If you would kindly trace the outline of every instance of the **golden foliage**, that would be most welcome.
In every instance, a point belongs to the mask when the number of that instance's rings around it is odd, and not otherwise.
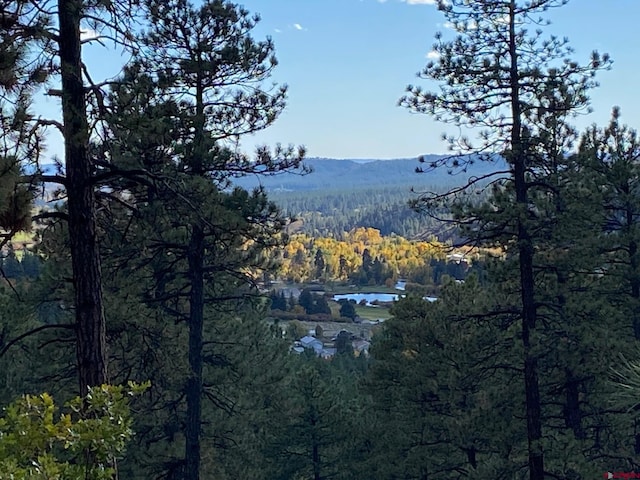
[[[281,273],[283,277],[293,281],[301,281],[310,280],[310,275],[314,271],[313,262],[317,249],[322,252],[327,271],[327,277],[333,279],[345,279],[362,267],[362,254],[367,248],[372,258],[378,258],[400,276],[405,276],[410,272],[429,263],[433,258],[444,259],[446,255],[445,246],[437,242],[412,241],[396,235],[386,237],[380,236],[380,231],[372,228],[358,228],[345,233],[339,238],[315,238],[302,234],[293,235],[283,251],[282,268]]]

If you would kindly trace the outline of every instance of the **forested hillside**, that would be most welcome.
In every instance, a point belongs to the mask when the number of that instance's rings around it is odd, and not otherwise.
[[[443,137],[452,154],[386,161],[309,159],[305,147],[260,146],[252,155],[242,152],[241,140],[269,128],[286,109],[288,87],[272,84],[276,60],[274,40],[259,30],[260,17],[229,0],[112,2],[17,0],[0,3],[0,402],[0,480],[188,480],[553,479],[634,478],[640,471],[640,138],[613,107],[610,123],[578,131],[571,122],[588,109],[597,74],[613,65],[606,53],[575,61],[567,40],[546,33],[546,20],[565,0],[452,0],[437,2],[447,34],[438,36],[423,69],[398,103],[404,108],[456,127]],[[90,64],[96,50],[119,54],[118,75],[100,79]],[[63,159],[46,148],[60,136]],[[432,2],[395,2],[404,9]],[[307,32],[296,22],[287,32]]]
[[[446,232],[441,232],[442,224],[425,215],[418,215],[409,205],[410,200],[418,197],[405,187],[349,189],[345,187],[341,190],[327,190],[273,193],[269,196],[295,224],[295,229],[316,236],[337,236],[354,228],[369,227],[377,229],[385,236],[395,234],[408,238],[435,236],[443,241],[449,238]]]
[[[306,159],[305,163],[313,173],[307,175],[285,174],[264,178],[255,177],[242,179],[236,183],[250,189],[260,185],[268,191],[271,199],[282,209],[286,216],[303,222],[297,226],[305,233],[322,236],[331,235],[337,236],[354,228],[371,227],[381,231],[383,235],[395,234],[408,238],[425,238],[436,237],[442,241],[460,241],[457,228],[441,223],[425,213],[419,214],[408,205],[425,192],[444,192],[453,187],[462,185],[469,176],[482,177],[494,168],[504,168],[504,162],[497,157],[488,159],[477,158],[460,167],[434,168],[430,166],[448,158],[441,155],[426,155],[419,158],[390,160]],[[470,194],[477,200],[485,195],[480,190],[484,183],[479,183],[477,192]]]

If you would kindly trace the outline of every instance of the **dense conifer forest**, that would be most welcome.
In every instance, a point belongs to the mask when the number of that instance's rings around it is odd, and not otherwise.
[[[338,236],[355,228],[373,228],[379,230],[385,236],[395,234],[408,238],[428,238],[432,235],[444,241],[455,232],[443,227],[441,223],[426,215],[418,215],[409,205],[410,200],[416,197],[407,186],[396,188],[374,188],[331,190],[312,192],[271,193],[270,197],[283,211],[286,215],[294,220],[294,228],[308,234],[316,236]]]
[[[288,88],[271,83],[277,63],[273,39],[255,34],[260,17],[229,0],[143,0],[137,1],[9,0],[0,2],[0,422],[0,480],[180,480],[561,479],[628,478],[640,471],[640,343],[640,138],[613,107],[610,123],[578,131],[572,127],[573,114],[586,110],[599,71],[612,67],[606,53],[577,60],[566,40],[545,34],[545,19],[565,0],[449,0],[436,3],[456,35],[452,41],[436,36],[435,53],[399,102],[405,109],[465,128],[482,127],[479,144],[467,138],[446,138],[452,154],[384,161],[308,159],[304,147],[261,147],[252,155],[238,149],[238,139],[269,127],[285,109]],[[100,40],[126,53],[126,63],[116,79],[95,79],[83,60],[87,48]],[[63,138],[64,156],[52,163],[46,145],[52,131]],[[40,110],[43,95],[55,99],[60,111]]]

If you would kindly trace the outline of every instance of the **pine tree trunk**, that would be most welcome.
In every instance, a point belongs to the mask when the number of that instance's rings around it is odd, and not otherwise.
[[[544,466],[542,444],[542,425],[537,360],[531,349],[530,337],[536,326],[537,309],[535,303],[533,261],[534,252],[532,240],[527,227],[528,196],[525,170],[527,157],[526,147],[523,143],[522,133],[518,60],[518,49],[515,29],[516,9],[516,0],[510,0],[510,25],[509,46],[510,58],[511,110],[513,122],[511,134],[512,161],[517,208],[519,213],[517,228],[518,256],[520,271],[520,283],[522,314],[522,338],[524,353],[524,371],[529,467],[530,480],[544,480]]]
[[[83,0],[58,0],[59,44],[62,87],[62,108],[64,128],[65,156],[69,218],[68,227],[70,240],[75,300],[77,339],[77,356],[80,392],[85,395],[89,386],[103,385],[107,380],[105,319],[103,308],[99,249],[96,228],[96,209],[92,178],[92,165],[88,150],[89,135],[81,61],[80,22]]]
[[[582,427],[582,413],[580,409],[580,394],[579,390],[580,384],[580,379],[575,377],[572,371],[568,367],[565,371],[565,380],[566,398],[564,410],[565,424],[568,428],[571,428],[574,433],[575,438],[580,439],[585,439],[586,437],[584,430]]]
[[[315,413],[313,413],[311,421],[312,429],[312,435],[311,439],[312,445],[312,451],[313,479],[316,480],[322,480],[321,470],[322,471],[319,440],[316,429],[316,424]]]
[[[189,300],[189,354],[190,376],[187,386],[187,414],[185,460],[185,480],[199,480],[201,453],[200,443],[201,427],[201,401],[203,385],[203,364],[202,355],[204,311],[204,274],[203,270],[204,252],[204,234],[200,226],[194,225],[188,255],[191,288]]]
[[[632,323],[635,339],[640,341],[640,280],[639,276],[640,265],[638,265],[638,245],[634,238],[631,236],[628,247],[628,252],[631,270],[630,281],[631,293],[633,309],[632,312]],[[633,235],[633,226],[635,221],[633,209],[629,204],[625,211],[626,223],[626,227],[629,231],[629,235]]]

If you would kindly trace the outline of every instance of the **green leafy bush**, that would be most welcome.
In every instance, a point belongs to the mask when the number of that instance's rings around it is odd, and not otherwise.
[[[149,383],[139,385],[130,382],[127,386],[103,386],[90,389],[86,397],[77,397],[65,405],[66,412],[59,414],[52,397],[46,393],[36,396],[26,395],[5,408],[0,419],[0,480],[83,480],[89,478],[93,480],[106,480],[114,478],[116,458],[123,453],[126,443],[133,436],[130,403],[131,397],[141,394],[149,387]]]

